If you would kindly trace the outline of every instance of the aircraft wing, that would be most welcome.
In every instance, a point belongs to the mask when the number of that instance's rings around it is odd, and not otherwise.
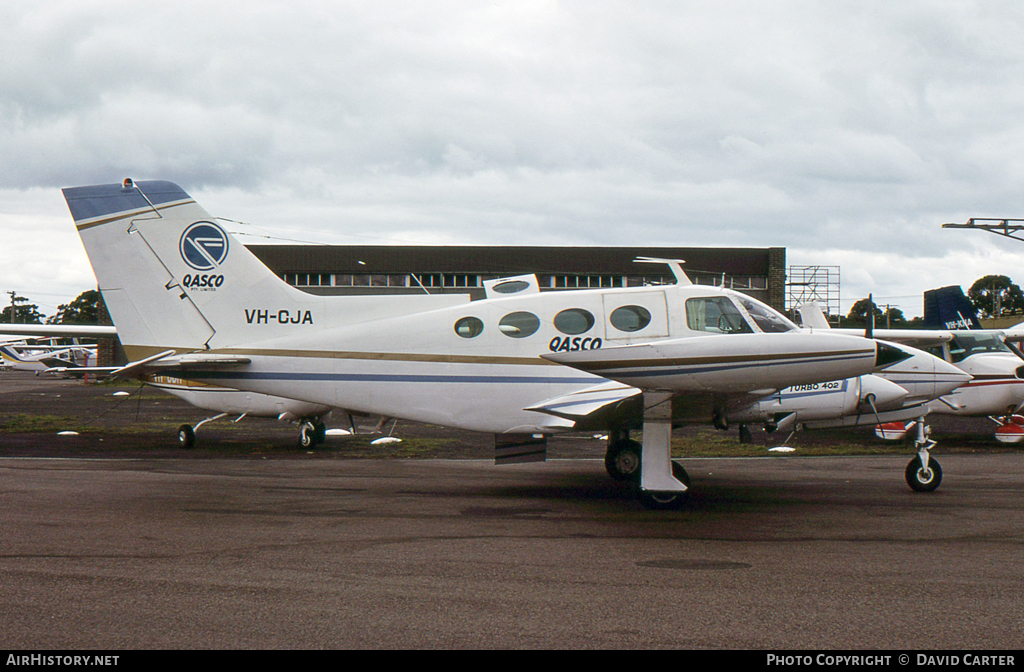
[[[1022,322],[1003,330],[1004,335],[1006,340],[1015,342],[1024,341],[1024,322]]]
[[[925,348],[940,345],[953,339],[953,332],[946,330],[887,329],[882,329],[875,328],[872,337],[920,348]],[[831,329],[834,333],[864,336],[864,330],[860,329]]]
[[[612,381],[545,400],[523,410],[534,411],[574,421],[578,428],[589,426],[607,426],[607,419],[621,413],[632,413],[637,414],[642,411],[641,400],[642,393],[640,389]]]
[[[953,336],[952,331],[940,329],[928,329],[924,330],[910,329],[882,329],[876,328],[872,330],[873,337],[919,348],[933,347],[952,340]],[[831,328],[820,307],[816,302],[810,302],[797,306],[804,326],[816,330],[828,330],[833,333],[855,336],[864,336],[864,329]]]

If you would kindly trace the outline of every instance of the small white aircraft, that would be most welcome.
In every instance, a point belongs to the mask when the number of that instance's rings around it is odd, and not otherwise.
[[[1024,407],[1024,361],[1007,343],[1003,331],[980,328],[974,309],[958,286],[926,291],[926,323],[945,326],[945,328],[913,329],[874,329],[872,335],[905,345],[917,345],[971,375],[971,380],[945,394],[937,395],[928,405],[928,410],[935,414],[990,418],[997,426],[995,437],[1002,442],[1016,442],[1024,439],[1024,419],[1019,414]],[[904,421],[884,419],[876,431],[881,438],[900,441],[915,425],[919,436],[927,433],[927,426],[921,418],[908,425]],[[808,304],[799,308],[805,325],[812,324],[819,328],[828,325],[818,305]],[[878,374],[898,384],[905,384],[897,370]],[[858,333],[853,330],[836,330],[845,333]]]
[[[544,459],[543,438],[558,432],[600,427],[609,429],[610,455],[634,425],[642,423],[640,499],[649,508],[674,508],[686,500],[689,477],[670,457],[670,436],[673,423],[727,421],[730,412],[789,387],[868,375],[913,355],[899,346],[836,333],[802,331],[777,311],[737,292],[691,284],[677,262],[670,262],[677,285],[541,293],[533,275],[485,282],[486,299],[471,302],[466,295],[313,296],[286,284],[232,238],[181,188],[170,182],[122,183],[65,189],[64,194],[130,363],[116,371],[120,375],[157,375],[365,413],[495,433],[497,456],[510,460]],[[639,388],[642,407],[635,412],[629,407]]]
[[[142,382],[180,398],[198,408],[218,413],[193,425],[183,423],[178,430],[178,440],[183,448],[193,448],[196,443],[196,431],[205,423],[236,414],[235,423],[246,417],[265,417],[298,424],[300,429],[299,443],[302,447],[311,448],[324,441],[327,432],[325,422],[333,410],[330,406],[226,387],[220,385],[162,374],[143,374],[138,377]]]
[[[30,346],[20,343],[0,344],[0,358],[7,369],[34,371],[36,375],[52,367],[59,366],[69,371],[79,367],[88,366],[95,363],[95,348],[90,346],[40,346],[36,345]]]

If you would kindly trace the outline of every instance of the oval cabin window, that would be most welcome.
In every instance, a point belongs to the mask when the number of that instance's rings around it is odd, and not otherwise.
[[[483,331],[484,325],[482,321],[475,317],[465,317],[458,320],[454,326],[455,333],[461,337],[466,338],[473,338],[479,335]]]
[[[499,322],[499,330],[507,336],[514,338],[525,338],[535,333],[540,328],[540,319],[535,315],[528,312],[513,312],[503,317]]]
[[[643,329],[650,324],[652,318],[650,313],[646,308],[636,305],[622,306],[614,310],[609,317],[610,322],[616,329],[626,332],[635,332]]]
[[[515,280],[517,281],[511,281],[495,284],[492,288],[493,291],[504,294],[509,294],[523,291],[531,286],[528,282]]]
[[[595,324],[595,318],[589,311],[582,309],[574,308],[561,311],[554,317],[554,326],[562,333],[570,335],[575,335],[584,333],[590,330]]]

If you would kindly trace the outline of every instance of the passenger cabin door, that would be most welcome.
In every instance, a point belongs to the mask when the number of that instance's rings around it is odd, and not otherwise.
[[[605,317],[605,338],[610,341],[659,337],[667,337],[669,332],[667,304],[665,292],[660,290],[631,293],[617,292],[603,294],[603,306]]]

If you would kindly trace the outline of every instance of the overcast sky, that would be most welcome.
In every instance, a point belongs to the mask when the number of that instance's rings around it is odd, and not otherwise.
[[[1024,243],[979,232],[944,230],[939,225],[979,216],[1024,217],[1024,5],[1018,2],[681,2],[504,0],[473,2],[142,2],[45,1],[0,3],[0,291],[27,295],[47,315],[95,282],[59,188],[134,179],[167,179],[181,185],[214,215],[248,223],[232,230],[319,243],[742,246],[786,246],[789,264],[841,265],[843,312],[867,292],[916,316],[924,289],[971,282],[994,272],[1024,283]]]

